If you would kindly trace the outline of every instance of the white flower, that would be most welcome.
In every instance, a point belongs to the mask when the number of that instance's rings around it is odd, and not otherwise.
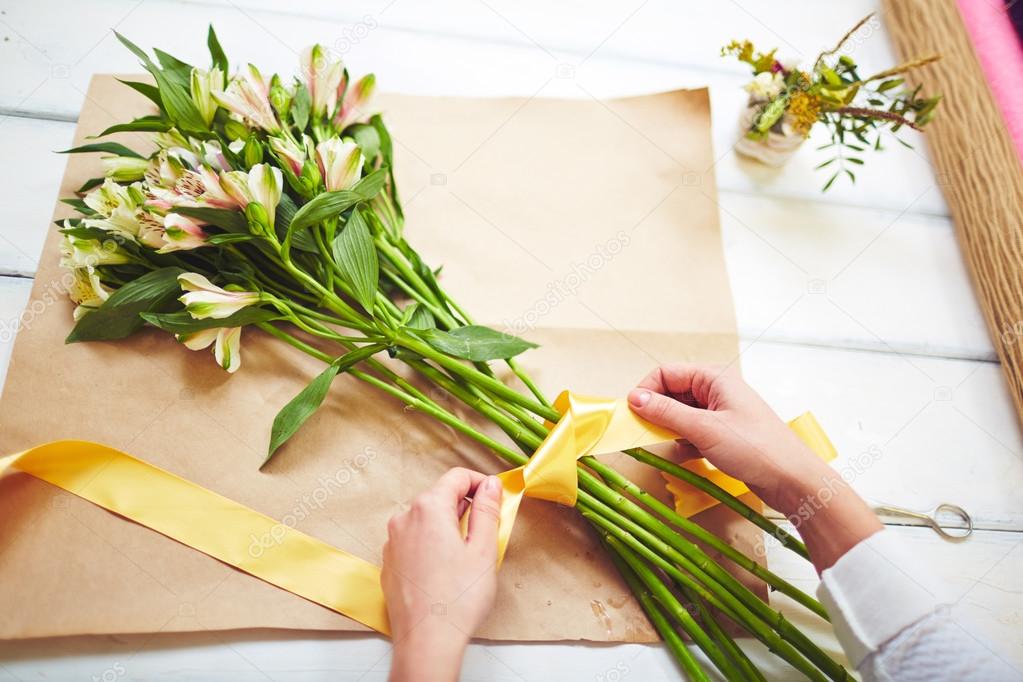
[[[280,132],[281,128],[268,97],[268,88],[258,69],[250,63],[246,69],[232,80],[225,91],[214,90],[211,95],[222,106],[237,116],[272,134]]]
[[[204,166],[199,169],[198,173],[204,188],[202,198],[205,203],[216,208],[235,209],[240,207],[240,203],[229,195],[222,184],[221,179],[222,175],[219,175],[211,169]]]
[[[270,226],[273,227],[276,208],[282,195],[283,187],[282,173],[280,169],[266,164],[257,164],[250,169],[248,176],[248,182],[249,190],[254,200],[263,206],[267,213]]]
[[[260,303],[262,299],[258,292],[238,291],[230,291],[214,285],[205,277],[197,273],[186,273],[178,276],[178,282],[186,293],[179,298],[193,318],[198,319],[214,318],[223,319],[246,307]]]
[[[338,131],[342,131],[351,124],[369,117],[367,107],[375,88],[375,77],[372,73],[365,76],[347,88],[342,84],[339,91],[343,91],[343,97],[335,119],[335,124]]]
[[[771,100],[778,96],[783,90],[785,86],[784,78],[781,73],[761,72],[755,76],[753,80],[744,87],[754,100]]]
[[[316,148],[319,165],[327,190],[332,191],[347,189],[351,188],[361,177],[364,160],[360,149],[353,140],[334,137],[323,141]]]
[[[275,212],[283,191],[283,179],[280,169],[266,164],[257,164],[251,168],[248,173],[241,171],[229,171],[220,175],[220,184],[223,192],[243,210],[252,202],[260,203],[266,211],[270,226],[273,226]]]
[[[101,244],[100,240],[75,237],[71,235],[65,234],[61,247],[61,265],[66,268],[88,268],[103,265],[118,265],[133,262],[131,256],[120,247],[115,239],[104,240]],[[65,228],[71,227],[69,223],[65,222]]]
[[[87,268],[75,268],[72,272],[73,279],[68,288],[68,296],[77,305],[74,311],[74,320],[78,321],[81,317],[102,305],[107,299],[112,290],[103,285],[94,269],[86,267]]]
[[[196,221],[183,215],[175,213],[168,213],[164,218],[163,247],[159,249],[158,253],[167,253],[175,251],[195,249],[207,245],[206,239],[207,235]]]
[[[142,186],[139,182],[129,186],[122,185],[107,177],[103,184],[87,193],[84,199],[85,204],[94,211],[106,217],[110,217],[117,207],[130,207],[134,209],[140,205],[144,199],[144,195],[142,191]]]
[[[300,60],[301,68],[311,100],[311,112],[316,118],[332,116],[336,107],[340,88],[344,75],[344,66],[341,61],[331,59],[320,45],[314,45],[303,50]]]
[[[101,162],[106,177],[121,182],[129,182],[142,179],[149,168],[150,163],[148,159],[126,156],[102,157]]]
[[[190,77],[190,92],[192,100],[207,126],[212,122],[218,106],[212,95],[213,90],[222,90],[224,86],[224,79],[222,71],[217,66],[207,72],[196,68],[192,69]]]
[[[275,137],[269,137],[269,144],[270,148],[276,157],[283,163],[287,165],[295,176],[300,176],[306,157],[305,149],[289,138]]]
[[[191,350],[203,350],[215,342],[214,353],[217,362],[229,373],[234,373],[241,365],[240,344],[241,327],[233,327],[231,328],[216,328],[202,330],[188,334],[178,334],[176,338]]]

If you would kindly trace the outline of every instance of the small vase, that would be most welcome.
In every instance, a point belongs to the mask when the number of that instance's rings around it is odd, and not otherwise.
[[[770,166],[777,167],[784,165],[806,140],[804,135],[793,130],[785,121],[785,116],[769,130],[766,137],[762,139],[751,139],[745,135],[753,127],[755,119],[763,103],[749,102],[740,116],[739,122],[740,136],[734,147],[735,151],[742,155]]]

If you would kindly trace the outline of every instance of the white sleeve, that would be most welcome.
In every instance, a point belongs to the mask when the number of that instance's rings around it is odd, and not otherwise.
[[[986,644],[953,620],[947,607],[950,602],[944,588],[935,581],[927,567],[906,549],[904,542],[892,530],[883,530],[859,543],[822,574],[818,594],[830,616],[838,639],[850,661],[867,682],[894,680],[901,682],[948,680],[1021,680],[1023,676],[998,657]]]

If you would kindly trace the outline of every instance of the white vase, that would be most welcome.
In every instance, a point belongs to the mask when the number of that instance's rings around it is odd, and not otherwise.
[[[742,155],[770,166],[779,167],[785,164],[804,142],[806,138],[801,133],[794,131],[783,119],[769,130],[766,137],[762,139],[750,139],[745,135],[752,128],[756,117],[763,104],[751,102],[747,104],[739,119],[739,128],[740,136],[734,147],[735,151]]]

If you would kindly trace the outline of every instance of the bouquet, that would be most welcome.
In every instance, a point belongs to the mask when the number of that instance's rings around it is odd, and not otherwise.
[[[243,333],[264,333],[323,362],[323,371],[278,412],[271,429],[265,464],[319,407],[339,373],[348,375],[480,442],[512,466],[525,463],[560,415],[514,358],[535,345],[479,324],[446,292],[435,269],[423,261],[403,232],[403,214],[393,171],[392,141],[383,119],[366,108],[375,85],[372,75],[354,79],[340,62],[317,45],[303,52],[300,76],[289,82],[247,64],[233,73],[211,26],[208,41],[213,64],[199,69],[157,49],[154,58],[118,34],[156,82],[124,82],[152,102],[156,113],[110,127],[97,137],[130,131],[151,136],[152,149],[134,150],[112,141],[90,143],[67,151],[104,153],[105,175],[88,181],[74,198],[65,199],[81,216],[58,222],[63,235],[62,264],[74,274],[75,321],[67,342],[106,341],[127,337],[147,325],[169,332],[189,350],[213,349],[214,359],[228,372],[240,370]],[[649,494],[618,471],[591,457],[580,459],[577,510],[594,525],[649,618],[691,679],[708,679],[682,638],[688,636],[727,679],[757,680],[763,678],[720,623],[729,618],[810,679],[848,679],[845,669],[708,555],[708,547],[823,618],[828,616],[817,601]],[[800,541],[707,479],[647,451],[634,448],[630,457],[693,484],[776,537],[783,545],[805,557],[807,551]],[[507,435],[500,441],[453,413],[420,387],[423,380],[459,401]],[[512,387],[496,378],[493,363],[507,364],[521,386]],[[416,383],[394,369],[397,360],[421,378]]]
[[[833,149],[835,153],[815,168],[831,168],[831,174],[822,189],[826,192],[841,174],[856,182],[854,167],[863,165],[862,153],[870,149],[882,151],[882,134],[888,130],[901,145],[912,146],[896,135],[903,126],[920,131],[934,116],[942,95],[921,97],[921,85],[907,90],[901,74],[937,60],[937,55],[913,60],[864,78],[859,75],[857,65],[850,55],[837,55],[844,44],[873,18],[872,14],[864,18],[831,49],[820,54],[809,72],[784,64],[776,58],[777,49],[760,53],[750,41],[733,41],[722,49],[722,56],[730,55],[752,67],[754,78],[746,87],[749,99],[742,121],[743,135],[736,150],[771,165],[781,165],[808,137],[813,126],[819,122],[831,130],[831,140],[817,149]]]

